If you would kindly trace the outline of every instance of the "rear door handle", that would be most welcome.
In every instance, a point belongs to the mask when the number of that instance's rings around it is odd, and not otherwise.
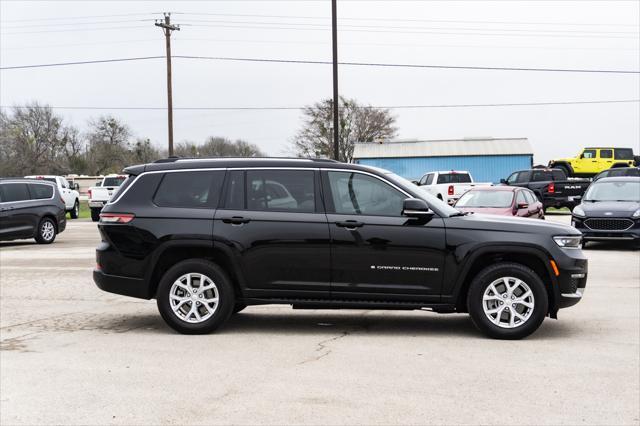
[[[364,226],[364,223],[362,222],[357,221],[353,220],[348,220],[344,221],[338,221],[334,223],[339,227],[342,227],[347,229],[348,230],[354,230],[357,228]]]
[[[238,216],[234,216],[232,217],[222,218],[223,223],[226,223],[234,225],[240,225],[251,222],[250,221],[250,219],[244,217]]]

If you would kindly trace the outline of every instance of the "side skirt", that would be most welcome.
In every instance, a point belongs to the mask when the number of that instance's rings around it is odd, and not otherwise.
[[[455,312],[455,305],[449,304],[410,302],[385,301],[357,300],[312,299],[279,298],[247,298],[242,301],[248,305],[285,304],[292,305],[292,309],[370,309],[393,310],[429,310],[440,313],[451,313]]]

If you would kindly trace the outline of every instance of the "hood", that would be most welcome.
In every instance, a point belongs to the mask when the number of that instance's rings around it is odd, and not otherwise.
[[[465,212],[472,212],[481,214],[485,214],[507,216],[513,216],[513,209],[509,207],[505,208],[478,207],[455,207],[459,210]]]
[[[591,217],[630,217],[634,212],[640,208],[640,202],[604,201],[602,202],[583,202],[580,206],[584,211],[586,216]]]
[[[542,234],[551,236],[560,235],[581,235],[580,231],[571,226],[555,222],[543,221],[543,220],[510,216],[504,216],[485,214],[470,214],[463,216],[455,216],[447,219],[447,227],[454,227],[458,228],[519,233],[524,234]]]

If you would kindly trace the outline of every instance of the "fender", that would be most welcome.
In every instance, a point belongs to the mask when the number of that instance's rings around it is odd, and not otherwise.
[[[459,247],[456,251],[457,263],[463,265],[454,281],[451,295],[449,297],[452,303],[456,303],[464,286],[470,270],[475,261],[480,257],[484,255],[493,253],[512,254],[525,254],[534,256],[541,261],[545,268],[548,275],[551,279],[550,288],[554,296],[554,300],[558,300],[559,295],[559,291],[556,278],[551,268],[549,260],[552,258],[550,253],[537,246],[531,245],[524,243],[491,243],[473,247],[462,253],[458,253],[463,246]],[[550,311],[556,309],[550,305]],[[544,276],[540,278],[546,282]],[[555,302],[550,300],[550,304]],[[445,295],[442,300],[445,301]]]

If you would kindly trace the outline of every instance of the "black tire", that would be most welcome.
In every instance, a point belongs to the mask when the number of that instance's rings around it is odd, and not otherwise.
[[[93,222],[95,222],[99,221],[100,217],[100,209],[95,208],[91,208],[91,218]]]
[[[473,322],[478,329],[491,338],[510,340],[520,339],[528,336],[537,330],[543,321],[548,311],[548,295],[544,284],[538,275],[531,269],[519,263],[502,262],[490,266],[480,271],[471,283],[467,297],[467,308]],[[520,325],[513,328],[502,328],[489,319],[483,308],[483,297],[488,287],[495,281],[504,277],[512,277],[522,280],[529,288],[533,295],[533,309],[529,317]],[[499,314],[504,317],[505,312],[510,318],[512,314],[505,305],[506,311]],[[508,302],[509,298],[507,298],[505,304]]]
[[[558,164],[560,165],[556,165],[552,168],[563,170],[565,174],[567,177],[571,177],[571,172],[570,168],[567,165],[563,164]]]
[[[70,211],[70,215],[71,219],[77,219],[79,216],[79,202],[76,198],[73,209]]]
[[[57,234],[57,227],[55,221],[51,218],[45,216],[40,222],[36,231],[35,239],[38,244],[50,244],[54,242]]]
[[[237,302],[234,307],[233,312],[233,314],[236,314],[244,310],[247,306],[246,304]]]
[[[183,334],[204,334],[212,332],[226,322],[233,312],[235,305],[234,289],[227,275],[217,264],[201,259],[191,259],[180,262],[169,269],[163,276],[159,284],[156,296],[158,309],[162,317],[171,328]],[[202,274],[207,277],[214,283],[218,293],[218,302],[209,318],[197,323],[192,323],[178,316],[173,310],[170,304],[170,292],[174,283],[182,276],[189,273]],[[189,305],[189,317],[192,317],[190,305],[192,301],[186,300]],[[203,307],[195,309],[202,311]]]

